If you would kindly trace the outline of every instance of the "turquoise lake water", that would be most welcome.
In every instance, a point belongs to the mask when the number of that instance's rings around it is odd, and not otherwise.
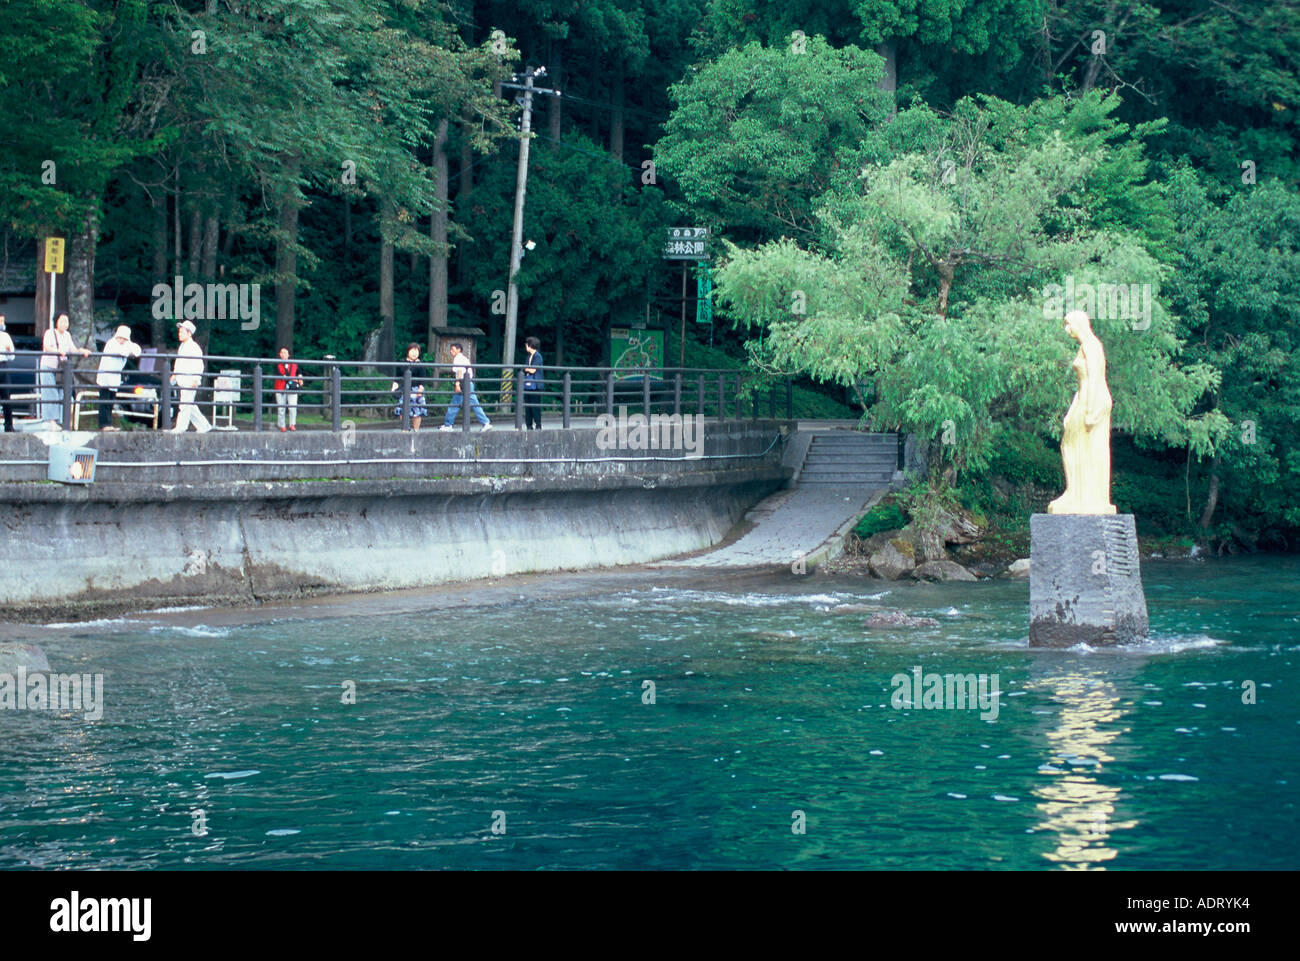
[[[1144,563],[1154,641],[1121,651],[1029,651],[1026,582],[894,586],[854,577],[711,581],[610,575],[532,581],[525,593],[497,590],[476,605],[393,612],[359,598],[327,617],[285,609],[258,623],[219,623],[204,610],[53,629],[39,638],[54,671],[104,673],[104,717],[0,710],[0,867],[203,868],[520,868],[1294,869],[1300,865],[1300,562],[1290,557]],[[974,710],[891,707],[895,674],[996,674],[1000,693],[995,721]],[[865,604],[935,617],[940,627],[885,632],[864,629]],[[351,681],[357,703],[342,703]]]

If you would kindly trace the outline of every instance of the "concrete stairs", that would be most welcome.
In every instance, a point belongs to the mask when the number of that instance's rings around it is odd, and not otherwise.
[[[898,441],[896,434],[838,430],[814,433],[797,478],[798,487],[820,487],[859,491],[889,488],[897,469]]]

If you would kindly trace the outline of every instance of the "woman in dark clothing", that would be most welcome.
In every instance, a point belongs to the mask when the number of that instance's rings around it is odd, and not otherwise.
[[[523,371],[523,382],[526,429],[541,429],[541,398],[544,381],[543,358],[539,350],[540,344],[538,337],[530,336],[525,342],[529,355]]]
[[[422,417],[427,416],[427,407],[425,403],[425,386],[420,382],[428,379],[428,370],[423,366],[418,364],[421,349],[418,344],[412,343],[408,346],[404,366],[410,368],[412,385],[409,399],[411,424],[412,430],[419,431]],[[401,381],[393,381],[390,392],[398,392],[401,388]],[[397,417],[402,417],[402,402],[398,402],[394,412]],[[404,367],[400,364],[396,371],[400,378]]]

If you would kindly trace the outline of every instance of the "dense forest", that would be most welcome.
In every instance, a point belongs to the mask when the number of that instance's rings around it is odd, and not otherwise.
[[[695,224],[712,230],[717,327],[686,325],[688,365],[711,336],[740,363],[811,379],[881,429],[904,429],[930,439],[931,483],[995,505],[990,475],[1055,484],[1053,444],[1072,386],[1059,292],[1095,291],[1094,327],[1106,346],[1115,405],[1116,502],[1165,533],[1187,533],[1220,548],[1295,547],[1300,540],[1300,147],[1300,3],[1194,0],[518,0],[5,0],[0,32],[0,257],[40,269],[42,237],[68,238],[68,305],[78,342],[121,321],[162,345],[171,334],[150,293],[174,277],[262,285],[262,322],[201,325],[212,352],[392,359],[396,348],[448,325],[483,328],[486,354],[500,357],[519,147],[519,73],[545,65],[534,100],[524,237],[533,242],[519,272],[520,333],[541,336],[556,363],[604,362],[610,327],[648,321],[677,332],[682,265],[660,258],[666,227]]]

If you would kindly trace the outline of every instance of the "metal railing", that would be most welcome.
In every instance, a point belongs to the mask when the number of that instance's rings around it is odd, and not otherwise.
[[[615,369],[604,367],[545,367],[540,389],[522,390],[525,365],[473,364],[473,379],[463,385],[465,396],[476,397],[490,420],[508,418],[519,430],[525,426],[527,405],[567,430],[577,418],[620,415],[620,408],[635,414],[691,415],[718,420],[785,416],[793,420],[793,379],[748,371],[690,368]],[[273,430],[280,407],[274,385],[289,378],[278,373],[278,364],[297,364],[297,413],[319,417],[321,425],[338,432],[355,418],[387,419],[411,430],[416,408],[423,408],[426,417],[445,414],[456,392],[454,365],[417,362],[359,362],[334,359],[270,358],[204,355],[205,369],[194,401],[219,429]],[[104,398],[95,383],[100,352],[71,359],[50,372],[37,367],[42,351],[15,351],[8,379],[11,405],[53,405],[63,429],[74,429],[105,405],[157,429],[171,429],[176,420],[181,388],[171,382],[177,353],[146,353],[147,370],[132,360],[122,372],[122,385]],[[473,418],[472,402],[460,404],[463,431],[470,431]],[[53,383],[41,384],[38,373],[52,373]]]

